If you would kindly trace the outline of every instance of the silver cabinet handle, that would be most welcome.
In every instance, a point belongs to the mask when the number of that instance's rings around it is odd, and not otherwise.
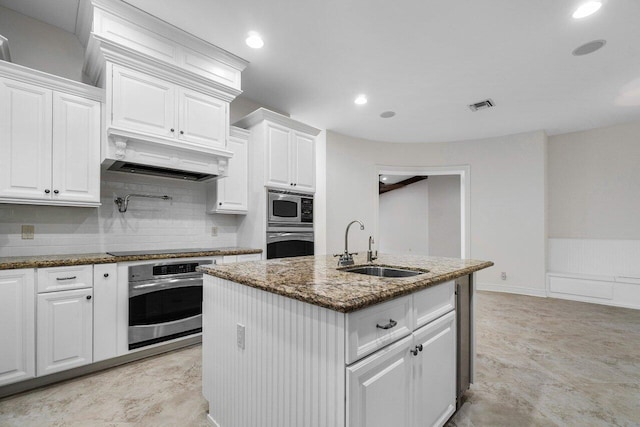
[[[388,324],[384,325],[376,324],[376,327],[382,329],[386,330],[395,327],[397,324],[397,322],[392,319],[390,319]]]
[[[59,281],[72,280],[77,278],[77,276],[76,276],[73,276],[69,277],[57,278],[55,279]]]

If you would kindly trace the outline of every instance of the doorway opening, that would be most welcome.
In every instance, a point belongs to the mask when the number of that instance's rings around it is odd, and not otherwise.
[[[376,169],[377,193],[375,199],[375,223],[378,248],[382,253],[413,253],[422,255],[470,258],[470,169],[469,165],[436,167],[407,167],[378,165]]]

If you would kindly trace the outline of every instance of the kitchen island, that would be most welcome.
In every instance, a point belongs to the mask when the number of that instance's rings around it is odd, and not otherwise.
[[[203,326],[203,393],[209,404],[209,419],[220,427],[241,426],[390,426],[443,425],[456,409],[457,344],[457,312],[467,312],[469,325],[473,318],[472,306],[456,310],[456,281],[467,278],[468,293],[472,296],[474,272],[492,266],[491,262],[434,257],[381,255],[373,264],[415,270],[421,273],[412,277],[377,277],[344,271],[331,256],[301,257],[200,268],[204,273]],[[355,256],[355,265],[368,265],[364,256]],[[472,339],[468,350],[473,355]]]

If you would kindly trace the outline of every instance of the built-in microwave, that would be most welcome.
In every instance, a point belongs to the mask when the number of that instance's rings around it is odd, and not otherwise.
[[[313,195],[278,190],[268,189],[268,227],[281,227],[279,226],[290,227],[313,228]]]

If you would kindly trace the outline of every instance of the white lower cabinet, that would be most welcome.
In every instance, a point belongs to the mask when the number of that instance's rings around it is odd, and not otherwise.
[[[456,403],[455,379],[456,375],[456,320],[455,313],[453,311],[415,331],[413,336],[418,352],[412,359],[414,364],[414,412],[415,420],[412,426],[442,426],[455,411]]]
[[[348,426],[353,427],[410,427],[412,418],[411,414],[413,401],[412,387],[412,356],[409,352],[413,339],[409,336],[377,352],[352,366],[347,368],[347,397],[348,405],[347,410]]]
[[[93,359],[93,288],[88,288],[81,289],[46,293],[37,295],[37,375],[41,376],[73,368],[91,363]]]
[[[118,319],[117,302],[118,281],[117,272],[117,263],[94,265],[93,272],[93,361],[96,362],[112,358],[117,356],[117,323]]]
[[[405,426],[409,427],[426,426],[442,426],[455,411],[456,346],[455,337],[455,312],[451,312],[446,315],[417,330],[411,335],[379,351],[347,368],[347,415],[349,427]]]
[[[0,337],[2,337],[2,344],[0,348],[0,386],[5,385],[35,377],[35,315],[34,311],[35,301],[34,271],[29,269],[0,271]]]

